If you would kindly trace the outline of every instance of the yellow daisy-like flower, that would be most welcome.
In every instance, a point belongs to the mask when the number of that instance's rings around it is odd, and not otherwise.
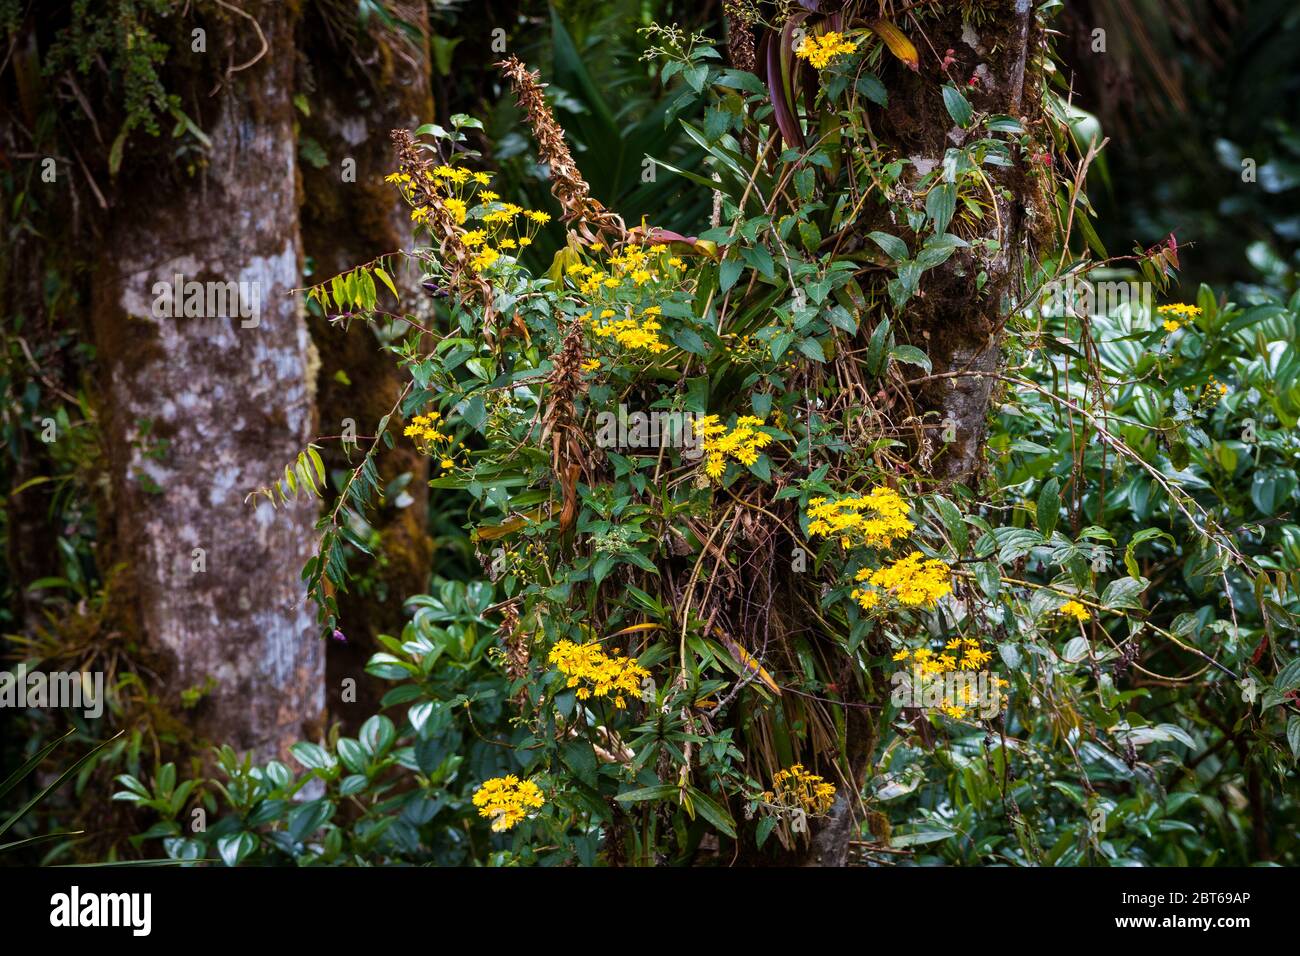
[[[939,559],[925,559],[921,552],[915,551],[907,556],[879,569],[864,574],[867,570],[860,571],[855,580],[865,582],[886,593],[900,604],[907,607],[933,608],[939,599],[951,592],[950,567]],[[882,596],[878,591],[858,588],[851,593],[852,599],[868,610],[877,606]],[[955,658],[945,654],[939,661],[948,663],[944,669],[950,669]]]
[[[829,31],[821,35],[807,34],[794,51],[798,58],[806,60],[816,69],[822,70],[838,55],[852,53],[857,49],[857,44],[845,38],[839,32]]]
[[[1088,621],[1091,617],[1091,614],[1085,606],[1074,600],[1069,600],[1056,610],[1057,612],[1066,616],[1072,616],[1080,623]]]
[[[634,350],[643,350],[658,354],[669,350],[669,345],[663,342],[658,333],[661,327],[647,309],[640,322],[632,318],[626,318],[615,321],[604,321],[594,324],[592,329],[595,335],[601,338],[612,338],[625,349]],[[601,314],[602,319],[615,314],[612,310],[605,309]]]
[[[463,224],[467,216],[467,208],[465,202],[460,199],[453,197],[443,200],[443,205],[453,217],[457,224]]]
[[[896,541],[906,537],[916,528],[908,516],[908,503],[894,490],[886,486],[877,486],[866,496],[852,496],[830,501],[824,498],[809,499],[807,512],[809,535],[838,538],[844,548],[859,546],[887,549]]]
[[[1201,310],[1198,306],[1182,303],[1174,303],[1160,306],[1156,309],[1159,315],[1173,316],[1184,321],[1197,317],[1201,314]]]
[[[755,464],[761,451],[772,442],[772,436],[760,430],[765,423],[763,419],[753,416],[740,416],[731,430],[715,415],[705,415],[695,421],[694,432],[701,445],[701,450],[705,458],[705,475],[712,480],[718,480],[725,471],[727,458],[749,467]]]
[[[925,706],[932,706],[953,719],[964,719],[973,708],[988,717],[987,707],[996,704],[999,709],[1007,705],[1008,697],[1002,690],[1009,686],[1007,681],[990,674],[981,678],[993,654],[982,648],[978,639],[957,637],[949,640],[945,646],[952,650],[965,648],[960,658],[953,652],[936,656],[930,648],[918,648],[911,655],[912,663],[910,669],[913,701],[926,701]],[[904,648],[892,656],[895,662],[907,661],[910,653]]]
[[[489,246],[484,246],[471,260],[471,268],[476,272],[480,272],[492,266],[500,257],[499,251]]]
[[[542,807],[545,801],[539,787],[531,781],[522,781],[514,774],[487,780],[474,792],[473,803],[479,810],[479,815],[492,820],[492,831],[503,832],[514,827],[526,817],[530,811]]]
[[[836,788],[822,777],[808,771],[799,763],[779,771],[773,777],[773,789],[762,794],[763,801],[783,808],[800,809],[808,813],[820,815],[829,812],[835,798]]]
[[[548,659],[567,679],[566,687],[576,688],[577,699],[607,698],[612,700],[617,709],[626,708],[626,698],[639,694],[642,682],[649,677],[649,672],[634,660],[622,655],[610,655],[597,643],[578,644],[563,638],[550,651]]]

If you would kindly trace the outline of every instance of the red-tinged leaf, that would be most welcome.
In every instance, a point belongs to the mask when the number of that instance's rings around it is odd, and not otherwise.
[[[761,53],[769,95],[774,111],[774,119],[783,139],[788,146],[800,149],[804,148],[805,142],[795,111],[789,59],[793,58],[792,52],[788,52],[790,39],[787,32],[791,28],[789,23],[779,36],[769,33],[764,36]],[[787,50],[788,56],[782,54]]]
[[[717,244],[711,241],[702,240],[695,236],[688,236],[658,227],[646,227],[638,226],[629,230],[629,236],[633,241],[659,245],[667,245],[671,252],[678,255],[701,255],[717,259]]]

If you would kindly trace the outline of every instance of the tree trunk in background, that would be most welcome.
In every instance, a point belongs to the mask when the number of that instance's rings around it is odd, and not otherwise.
[[[1001,369],[1001,339],[1005,316],[1020,293],[1022,253],[1030,234],[1025,209],[1036,209],[1040,229],[1050,227],[1051,208],[1031,198],[1036,180],[1030,156],[1019,155],[1012,167],[985,167],[996,191],[996,212],[988,209],[979,225],[979,237],[998,241],[998,252],[978,258],[959,253],[925,278],[921,286],[926,298],[908,305],[903,323],[932,361],[934,374],[966,371],[980,374],[938,380],[922,388],[922,406],[938,413],[930,433],[941,436],[934,446],[933,476],[948,481],[965,482],[980,472],[993,377]],[[952,49],[955,60],[948,72],[978,111],[1028,118],[1027,128],[1037,134],[1042,116],[1041,96],[1035,71],[1029,68],[1037,55],[1041,39],[1031,0],[1012,0],[998,5],[978,27],[964,29],[959,14],[924,24],[934,50]],[[892,89],[884,134],[902,155],[942,161],[954,126],[939,94],[937,77],[925,70],[904,77],[897,95]],[[988,278],[982,289],[977,288],[976,279],[982,270]]]
[[[908,339],[931,356],[934,374],[969,370],[981,375],[942,379],[921,388],[921,407],[938,415],[929,433],[939,435],[948,428],[952,442],[931,441],[931,474],[946,482],[966,482],[980,473],[994,373],[1001,369],[1002,324],[1020,289],[1022,252],[1031,235],[1024,209],[1037,210],[1040,229],[1049,227],[1050,209],[1039,196],[1029,156],[1019,155],[1011,168],[986,167],[996,189],[1006,186],[1012,198],[996,197],[997,211],[988,210],[978,226],[981,238],[997,239],[1000,250],[975,262],[960,254],[925,275],[920,287],[923,295],[912,299],[894,320],[900,338]],[[964,29],[959,11],[920,20],[928,42],[916,42],[921,51],[951,50],[955,60],[945,76],[926,52],[918,73],[896,68],[887,80],[890,104],[876,129],[879,140],[901,156],[941,163],[955,125],[944,107],[940,87],[946,82],[958,83],[976,110],[1027,118],[1026,128],[1037,132],[1042,112],[1035,62],[1041,37],[1030,0],[1015,0],[991,6],[984,21],[973,30]],[[816,828],[805,862],[811,865],[845,865],[861,824],[859,794],[872,768],[877,730],[869,708],[881,702],[861,699],[849,710],[846,748],[853,788],[841,788],[827,819]],[[886,675],[879,673],[869,696],[887,693]],[[976,289],[976,277],[982,269],[988,276],[982,289]],[[859,232],[890,226],[864,223]]]
[[[302,49],[309,52],[317,87],[310,93],[311,116],[302,123],[302,132],[321,146],[326,159],[320,168],[304,163],[302,221],[304,250],[313,263],[312,283],[321,282],[382,255],[412,246],[413,236],[408,208],[384,177],[396,167],[388,131],[396,127],[413,128],[432,119],[428,43],[385,34],[358,37],[351,49],[333,47],[322,25],[310,18],[304,24]],[[365,663],[378,648],[377,634],[399,635],[406,621],[404,599],[427,589],[432,549],[427,529],[429,461],[406,442],[380,452],[377,464],[383,488],[404,474],[410,477],[403,494],[385,501],[370,518],[381,539],[374,558],[361,554],[360,579],[337,597],[340,622],[347,643],[329,642],[326,661],[326,701],[332,715],[352,734],[375,712],[388,685],[365,674]],[[383,350],[372,326],[356,321],[348,330],[312,316],[308,323],[321,356],[317,402],[322,434],[340,435],[349,419],[360,436],[370,434],[401,392],[406,374]],[[329,468],[354,468],[359,453],[353,449],[351,465],[338,441],[325,442],[322,453]],[[393,276],[409,310],[425,295],[417,280],[402,282],[409,272]],[[422,5],[404,16],[427,35],[427,11]],[[343,681],[356,680],[356,700],[344,700]],[[344,181],[345,161],[353,160],[355,179]]]
[[[127,589],[114,595],[128,606],[136,632],[170,661],[166,687],[172,695],[213,682],[188,721],[199,738],[252,750],[259,759],[274,756],[320,721],[323,705],[324,650],[298,573],[312,551],[318,502],[310,497],[279,508],[245,503],[249,490],[270,484],[313,436],[315,357],[298,301],[286,293],[301,283],[293,106],[295,5],[269,2],[242,4],[264,33],[268,49],[254,64],[232,74],[226,70],[256,57],[261,45],[250,23],[232,18],[228,32],[234,46],[207,54],[223,84],[202,124],[212,141],[208,166],[192,178],[172,180],[160,165],[125,163],[95,272],[92,318],[106,394],[105,437],[110,449],[113,511],[103,519],[112,524],[115,558],[126,565]],[[244,319],[209,302],[202,317],[167,318],[155,315],[156,283],[172,284],[177,273],[188,283],[250,282],[261,314]]]

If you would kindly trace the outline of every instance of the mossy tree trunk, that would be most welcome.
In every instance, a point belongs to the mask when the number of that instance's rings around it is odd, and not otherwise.
[[[270,484],[314,436],[314,353],[299,302],[287,293],[300,284],[302,251],[299,237],[294,92],[296,5],[269,1],[242,5],[266,39],[262,56],[258,34],[242,18],[209,42],[206,85],[202,125],[211,141],[207,165],[192,176],[163,164],[126,161],[118,178],[111,215],[101,238],[93,287],[93,325],[107,406],[104,424],[110,455],[113,557],[127,570],[124,600],[135,630],[171,663],[166,688],[173,701],[182,690],[206,690],[189,715],[196,736],[271,758],[320,722],[323,706],[324,649],[298,573],[312,552],[318,501],[308,497],[279,508],[245,502],[249,490]],[[238,309],[209,296],[193,315],[167,318],[162,304],[178,274],[213,291],[227,283],[244,283]]]

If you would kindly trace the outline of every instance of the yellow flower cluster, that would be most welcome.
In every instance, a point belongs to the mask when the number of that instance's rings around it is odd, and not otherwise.
[[[722,423],[717,415],[704,415],[696,421],[694,428],[696,437],[701,443],[705,458],[704,467],[706,475],[712,480],[719,479],[725,470],[727,457],[731,458],[745,466],[752,466],[757,460],[760,450],[772,443],[772,436],[758,429],[764,425],[764,420],[753,416],[742,416],[738,418],[735,427],[730,429]]]
[[[914,675],[918,675],[925,686],[915,689],[919,699],[925,699],[928,695],[927,690],[932,689],[941,701],[938,706],[947,716],[957,719],[965,717],[969,709],[980,707],[979,684],[973,672],[966,680],[943,680],[944,674],[981,671],[992,658],[991,652],[984,650],[978,639],[967,637],[954,637],[945,644],[944,653],[938,654],[926,646],[912,651],[904,648],[893,655],[892,660],[899,663],[911,661]],[[1006,696],[1000,691],[1009,685],[1005,679],[990,677],[989,691],[997,691],[999,707],[1005,706]]]
[[[492,831],[503,832],[512,828],[524,819],[529,811],[542,807],[545,802],[539,787],[531,781],[520,781],[514,774],[485,781],[474,793],[473,802],[479,809],[479,815],[492,820]]]
[[[659,332],[661,326],[658,320],[661,311],[659,307],[653,306],[643,310],[640,321],[631,317],[614,320],[610,320],[616,313],[611,309],[602,310],[601,320],[594,323],[591,328],[598,338],[612,338],[622,347],[632,350],[643,350],[658,354],[668,350],[669,346],[660,339]],[[591,313],[586,313],[579,317],[584,321],[591,321]]]
[[[865,583],[881,590],[855,588],[850,596],[868,611],[878,605],[883,591],[904,606],[932,608],[939,599],[951,592],[949,564],[937,559],[925,559],[921,552],[915,551],[889,565],[875,570],[863,568],[857,574],[854,580],[860,584]]]
[[[636,696],[650,672],[625,656],[608,654],[596,643],[579,644],[565,639],[559,641],[550,651],[548,661],[568,678],[566,687],[577,687],[576,696],[581,700],[609,697],[619,710],[626,707],[625,696]]]
[[[475,252],[471,260],[471,269],[480,273],[498,263],[502,253],[520,250],[532,244],[538,230],[550,221],[551,215],[543,211],[528,210],[516,204],[500,202],[499,194],[482,187],[490,185],[492,177],[484,172],[476,172],[460,167],[441,165],[425,173],[440,201],[457,225],[463,225],[472,217],[478,218],[484,227],[469,230],[460,235],[464,245]],[[386,177],[387,182],[399,184],[407,201],[412,203],[411,220],[418,222],[427,222],[432,210],[421,202],[423,197],[411,188],[411,176],[404,173],[394,173]]]
[[[1074,617],[1080,623],[1088,621],[1091,617],[1090,613],[1084,605],[1074,600],[1069,600],[1058,608],[1057,612],[1063,615]]]
[[[891,547],[895,541],[904,538],[914,530],[915,526],[908,517],[908,505],[894,489],[878,485],[867,496],[856,496],[833,500],[818,497],[809,500],[807,514],[810,520],[808,531],[810,536],[838,537],[844,549],[859,545],[883,549]]]
[[[973,638],[954,637],[945,644],[944,654],[937,655],[929,648],[920,648],[914,651],[903,649],[893,655],[892,660],[898,662],[912,660],[924,674],[933,675],[961,669],[970,670],[979,670],[992,659],[991,652],[982,649],[980,640]]]
[[[834,30],[820,35],[807,34],[795,50],[796,56],[807,61],[817,70],[824,69],[837,55],[853,53],[858,45]]]
[[[1167,316],[1162,326],[1167,333],[1171,333],[1201,314],[1201,310],[1198,306],[1180,303],[1158,306],[1157,311],[1158,315]]]
[[[800,809],[811,814],[823,814],[828,812],[833,803],[837,788],[820,776],[807,771],[800,763],[779,771],[773,777],[773,790],[764,792],[762,798],[764,802],[787,809]]]
[[[404,436],[414,438],[423,453],[432,455],[442,446],[450,445],[452,436],[439,430],[446,424],[438,411],[433,411],[414,416],[404,430]],[[450,455],[444,451],[440,463],[444,471],[454,467],[454,461]]]
[[[668,245],[654,244],[647,247],[628,245],[620,252],[609,256],[605,261],[603,269],[588,263],[574,263],[567,268],[566,274],[578,291],[593,299],[593,304],[608,298],[619,289],[637,291],[646,285],[677,278],[685,268],[685,263],[681,258],[670,255]]]
[[[581,252],[576,253],[580,261],[570,261],[564,273],[568,288],[576,293],[588,309],[577,317],[589,326],[596,338],[617,343],[624,349],[632,352],[655,355],[667,352],[671,346],[661,335],[662,302],[665,287],[670,291],[689,290],[691,282],[685,271],[687,263],[671,253],[667,244],[655,243],[650,245],[629,244],[606,256],[588,261]]]

